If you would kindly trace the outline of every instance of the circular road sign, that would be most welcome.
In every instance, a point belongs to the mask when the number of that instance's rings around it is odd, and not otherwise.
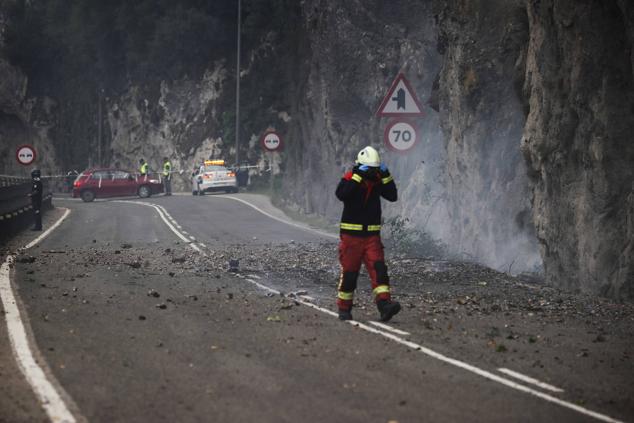
[[[261,138],[261,142],[264,149],[271,152],[276,151],[280,149],[282,145],[282,140],[279,134],[275,131],[270,130],[270,131],[265,132]]]
[[[23,165],[30,165],[35,161],[36,157],[36,151],[32,146],[28,145],[22,145],[17,148],[16,153],[16,158],[18,162]]]
[[[415,126],[410,121],[400,119],[402,120],[395,120],[389,123],[386,128],[384,134],[384,141],[386,146],[393,151],[400,152],[406,152],[414,146],[417,140],[417,134]]]

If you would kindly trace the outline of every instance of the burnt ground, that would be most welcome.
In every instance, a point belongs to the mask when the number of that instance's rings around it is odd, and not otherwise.
[[[40,349],[57,378],[90,421],[195,421],[204,415],[203,421],[290,421],[310,409],[310,421],[420,421],[423,417],[437,421],[491,421],[584,420],[582,416],[523,394],[514,393],[457,369],[450,369],[449,387],[438,381],[437,368],[446,366],[384,340],[350,330],[348,326],[284,297],[275,296],[255,288],[237,276],[256,274],[261,282],[287,293],[306,293],[322,306],[333,309],[336,276],[336,243],[249,246],[237,245],[207,250],[204,258],[175,241],[171,247],[126,244],[112,245],[95,240],[93,248],[48,250],[39,246],[18,258],[16,279]],[[407,338],[436,351],[492,371],[505,366],[566,390],[561,398],[627,421],[634,416],[633,364],[634,306],[580,295],[572,295],[471,264],[393,257],[389,261],[395,295],[405,308],[390,324],[412,334]],[[367,278],[362,277],[354,317],[362,321],[376,319]],[[369,408],[377,389],[382,390],[380,412]],[[228,259],[240,259],[239,275],[227,272]],[[340,406],[334,419],[331,409],[315,405],[321,401]],[[386,389],[383,378],[399,380]],[[519,410],[513,401],[520,401],[530,412]],[[461,391],[468,385],[480,393]]]

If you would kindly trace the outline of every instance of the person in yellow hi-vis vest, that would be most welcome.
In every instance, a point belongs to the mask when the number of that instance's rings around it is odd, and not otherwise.
[[[141,158],[139,162],[140,164],[140,175],[145,178],[149,177],[148,176],[149,170],[149,166],[147,162],[142,158]]]
[[[164,156],[163,161],[163,179],[165,191],[165,195],[167,196],[171,196],[172,195],[171,184],[171,174],[172,166],[168,158]]]

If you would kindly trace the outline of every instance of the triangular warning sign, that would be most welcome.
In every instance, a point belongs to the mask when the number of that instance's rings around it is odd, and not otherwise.
[[[380,117],[410,117],[423,115],[422,107],[414,91],[408,81],[401,72],[395,79],[377,111],[376,115]]]

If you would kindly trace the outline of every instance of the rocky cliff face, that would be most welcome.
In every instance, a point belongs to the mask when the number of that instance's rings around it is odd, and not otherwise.
[[[523,76],[523,56],[528,36],[528,25],[524,1],[483,0],[470,2],[452,1],[440,3],[438,47],[443,56],[438,85],[438,105],[447,150],[445,183],[447,206],[451,231],[447,240],[450,245],[497,268],[508,271],[524,271],[538,268],[541,261],[538,253],[531,218],[526,169],[520,153],[519,145],[524,123],[524,116],[518,90]]]
[[[552,284],[618,297],[634,298],[634,191],[634,72],[633,59],[634,9],[628,1],[531,1],[528,5],[531,32],[527,58],[525,95],[528,100],[529,112],[522,145],[528,165],[533,201],[533,215],[548,277]]]
[[[59,172],[56,161],[56,154],[48,132],[55,127],[55,101],[49,98],[28,98],[27,93],[28,79],[22,70],[12,65],[3,54],[5,42],[5,34],[9,23],[0,4],[0,174],[28,176],[33,166],[27,168],[17,163],[15,155],[17,147],[23,144],[29,144],[34,146],[38,154],[37,162],[33,165],[41,168],[44,174],[55,174]]]
[[[173,189],[190,190],[190,171],[194,164],[220,153],[226,147],[217,127],[221,117],[218,107],[218,102],[226,75],[226,69],[219,63],[215,70],[208,71],[199,81],[185,80],[169,82],[163,82],[157,95],[146,94],[137,88],[130,89],[125,95],[108,101],[108,124],[111,135],[109,160],[112,165],[117,164],[126,169],[137,170],[139,157],[147,160],[151,169],[158,171],[162,169],[163,157],[169,157],[175,170],[183,170],[182,174],[174,174]]]

